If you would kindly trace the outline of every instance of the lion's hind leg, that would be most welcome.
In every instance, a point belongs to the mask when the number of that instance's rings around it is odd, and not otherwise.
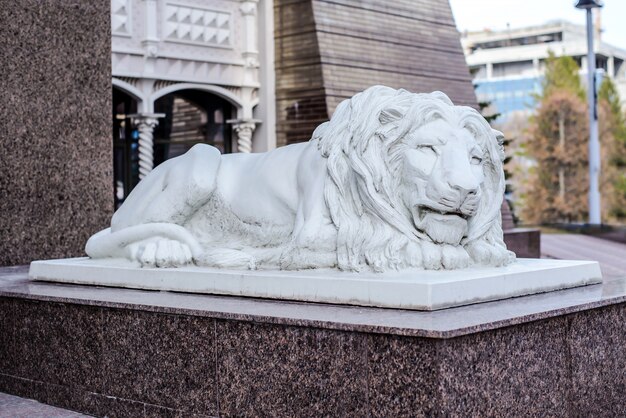
[[[205,144],[197,144],[183,155],[166,161],[157,167],[137,185],[112,217],[111,227],[114,232],[135,225],[150,223],[169,223],[182,225],[202,206],[208,202],[214,191],[221,161],[221,153],[215,148]]]
[[[182,156],[167,161],[157,167],[139,183],[112,217],[111,227],[92,236],[86,244],[86,252],[92,258],[124,258],[139,262],[144,266],[172,267],[188,264],[201,257],[202,249],[195,237],[183,225],[213,196],[222,156],[216,148],[199,143]]]

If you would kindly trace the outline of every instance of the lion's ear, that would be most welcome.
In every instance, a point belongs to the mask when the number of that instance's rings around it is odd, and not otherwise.
[[[379,115],[379,119],[380,123],[384,125],[388,123],[397,121],[401,119],[404,115],[401,109],[397,108],[389,107],[381,111]]]
[[[501,160],[504,160],[505,156],[504,144],[505,142],[505,135],[501,132],[497,130],[493,129],[492,128],[492,132],[495,136],[497,142]]]

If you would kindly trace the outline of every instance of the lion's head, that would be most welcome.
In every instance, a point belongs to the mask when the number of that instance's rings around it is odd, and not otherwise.
[[[503,265],[513,260],[515,256],[507,250],[502,238],[500,207],[504,191],[502,134],[492,129],[481,115],[472,108],[454,105],[444,93],[417,94],[375,85],[339,105],[330,121],[317,128],[313,136],[323,156],[328,159],[325,198],[338,231],[337,250],[339,267],[345,270],[358,270],[366,264],[379,271],[388,268],[421,267],[431,269],[464,267],[470,264]]]

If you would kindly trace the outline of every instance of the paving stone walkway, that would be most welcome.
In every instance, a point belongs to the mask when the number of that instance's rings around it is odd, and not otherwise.
[[[584,235],[574,234],[547,234],[541,233],[541,251],[542,257],[561,259],[573,259],[592,260],[599,261],[604,278],[626,277],[626,244],[619,243],[607,240]]]
[[[27,399],[3,393],[0,393],[0,418],[71,418],[90,417],[76,412],[43,404],[31,399]]]

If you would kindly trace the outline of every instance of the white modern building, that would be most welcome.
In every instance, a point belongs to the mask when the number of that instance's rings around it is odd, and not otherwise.
[[[159,162],[180,154],[198,142],[210,143],[225,152],[265,151],[275,147],[274,49],[272,0],[111,0],[114,149],[117,200],[121,201],[137,181],[144,176]]]
[[[535,106],[533,94],[541,91],[541,80],[549,50],[558,56],[566,55],[574,58],[581,68],[582,82],[586,81],[587,58],[586,27],[563,21],[556,21],[543,25],[498,31],[486,31],[462,33],[462,43],[468,65],[473,75],[478,101],[490,101],[496,111],[505,117],[515,112],[530,112]],[[598,82],[604,75],[613,78],[620,92],[621,99],[626,99],[626,51],[603,42],[599,30],[595,38],[596,64],[598,71]]]

